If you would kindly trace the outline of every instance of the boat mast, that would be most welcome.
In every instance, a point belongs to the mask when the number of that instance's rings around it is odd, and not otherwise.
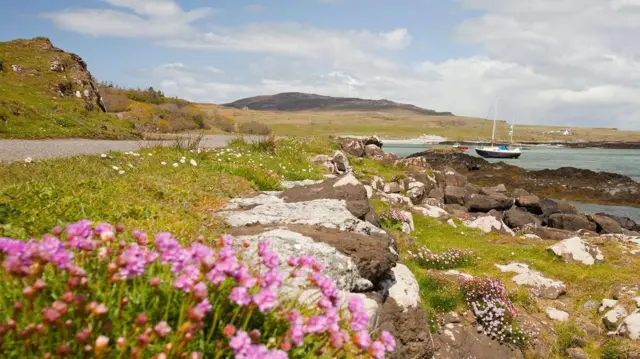
[[[510,143],[513,144],[513,136],[515,128],[515,116],[513,116],[512,121],[511,129],[510,134]]]
[[[494,110],[494,117],[492,135],[491,147],[495,146],[494,145],[495,134],[496,128],[496,120],[497,116],[498,106],[497,98],[496,98]]]

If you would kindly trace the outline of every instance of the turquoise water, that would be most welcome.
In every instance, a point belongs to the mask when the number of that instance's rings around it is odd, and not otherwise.
[[[640,150],[587,149],[550,148],[546,147],[533,147],[529,150],[524,150],[519,159],[486,159],[491,162],[503,161],[529,170],[553,169],[563,167],[572,167],[623,174],[640,182]],[[385,152],[391,152],[403,157],[417,152],[426,151],[431,145],[391,145],[384,145]],[[464,153],[479,157],[472,146]]]
[[[572,167],[623,174],[640,182],[640,150],[587,149],[577,149],[542,147],[533,147],[529,150],[524,150],[519,159],[486,159],[491,162],[503,161],[529,170],[553,169],[563,167]],[[583,212],[589,214],[601,212],[630,218],[640,224],[640,208],[621,206],[612,206],[578,202],[571,202]],[[431,147],[444,147],[440,146],[397,144],[390,144],[383,147],[384,151],[394,153],[399,156],[405,157],[411,154],[423,151]],[[469,145],[469,149],[465,153],[479,158],[473,147]]]

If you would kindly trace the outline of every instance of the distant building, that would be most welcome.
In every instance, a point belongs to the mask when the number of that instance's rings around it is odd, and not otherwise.
[[[565,129],[562,134],[565,136],[571,136],[572,134],[572,133],[571,129]]]

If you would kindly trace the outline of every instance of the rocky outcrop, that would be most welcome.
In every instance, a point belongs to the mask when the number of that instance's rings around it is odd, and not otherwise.
[[[464,207],[465,197],[465,189],[462,187],[451,186],[447,186],[444,191],[444,200],[445,204],[456,204]]]
[[[543,223],[539,218],[528,212],[522,208],[512,207],[512,208],[504,212],[504,221],[506,225],[513,229],[519,228],[523,228],[526,226],[534,226],[534,228],[539,226]]]
[[[503,272],[512,272],[518,274],[511,279],[518,285],[530,287],[533,294],[541,298],[556,299],[566,292],[566,287],[564,283],[560,281],[550,279],[543,276],[540,272],[530,269],[528,265],[520,263],[512,263],[508,265],[495,265]]]
[[[487,216],[464,222],[467,227],[478,229],[485,233],[489,233],[493,232],[507,235],[514,236],[515,234],[508,226],[501,221],[492,216]]]
[[[523,207],[527,211],[533,214],[542,216],[543,212],[539,196],[531,195],[526,194],[528,195],[523,195],[516,197],[516,202],[515,202],[518,207]],[[515,196],[515,191],[514,194]]]
[[[572,231],[584,230],[595,231],[596,229],[596,225],[589,221],[589,220],[585,215],[571,214],[556,213],[549,216],[548,220],[548,224],[550,227]]]
[[[622,233],[622,227],[619,222],[612,218],[608,216],[600,215],[593,215],[588,217],[596,226],[596,231],[599,233],[609,234],[614,233]]]
[[[344,152],[356,157],[363,157],[365,153],[365,146],[362,140],[350,138],[346,138],[340,142],[340,147]]]
[[[545,310],[545,312],[548,318],[557,321],[563,322],[567,322],[569,319],[569,313],[559,310],[555,308],[550,307]]]
[[[622,323],[618,329],[619,334],[634,340],[640,339],[640,311],[637,311],[625,318]]]
[[[592,265],[598,261],[603,261],[604,257],[600,250],[596,247],[588,244],[579,237],[573,237],[562,241],[548,248],[552,251],[552,252],[570,262],[578,262],[587,265]]]
[[[624,318],[628,316],[628,313],[625,308],[621,305],[616,305],[613,309],[609,310],[604,316],[602,320],[605,326],[609,330],[613,330],[617,329],[619,322]]]

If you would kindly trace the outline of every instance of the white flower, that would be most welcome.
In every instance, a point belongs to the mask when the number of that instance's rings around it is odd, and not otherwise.
[[[161,164],[162,166],[166,166],[167,163],[164,161],[162,161]]]
[[[176,168],[180,165],[177,163],[173,163],[173,167]]]
[[[152,153],[148,153],[148,156],[153,156],[153,154]]]
[[[27,163],[32,163],[33,161],[34,160],[30,157],[26,157],[24,161]]]
[[[112,169],[116,171],[120,170],[118,169],[120,168],[116,166],[112,166]]]
[[[180,160],[180,163],[184,164],[185,162],[186,164],[186,158],[185,160],[184,158]]]
[[[192,166],[197,166],[197,162],[193,159],[192,160],[191,158],[190,163]]]
[[[130,168],[134,168],[135,167],[131,164],[128,164],[129,169]]]
[[[107,158],[107,155],[103,153],[102,155],[101,153],[101,158]]]
[[[120,170],[119,172],[118,170],[118,174],[123,175],[121,174],[125,174],[125,171],[124,170]]]
[[[186,157],[182,156],[181,159],[182,160],[186,160]]]

